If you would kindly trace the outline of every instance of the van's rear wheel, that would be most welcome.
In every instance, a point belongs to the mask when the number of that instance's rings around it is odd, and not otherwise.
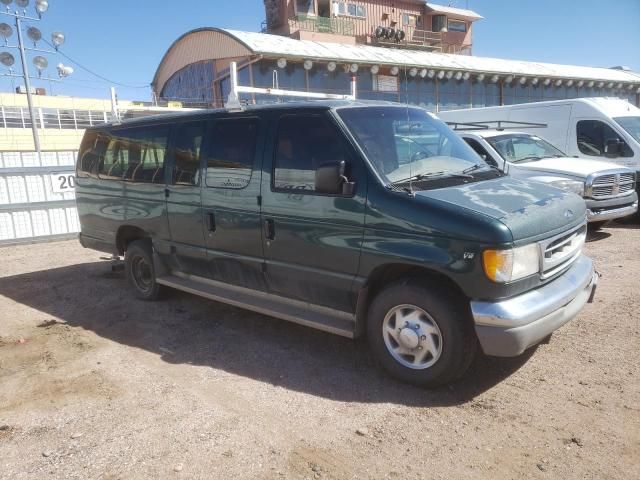
[[[128,280],[138,298],[145,300],[154,300],[158,299],[161,293],[161,287],[156,281],[151,249],[148,241],[138,240],[129,244],[125,253],[125,272]]]
[[[394,376],[404,381],[423,386],[433,387],[453,381],[459,377],[467,370],[476,352],[477,344],[475,334],[468,318],[468,312],[463,302],[443,290],[427,288],[420,283],[413,281],[402,281],[386,288],[376,296],[370,307],[367,325],[367,331],[370,347],[383,367]]]

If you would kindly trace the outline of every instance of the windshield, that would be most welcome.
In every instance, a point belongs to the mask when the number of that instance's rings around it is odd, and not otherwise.
[[[441,177],[465,171],[491,168],[461,139],[449,127],[420,108],[386,107],[364,107],[339,109],[338,114],[349,129],[375,169],[387,183],[399,183],[414,178]]]
[[[638,142],[640,143],[640,116],[633,117],[629,116],[630,117],[618,117],[613,119],[628,133]]]
[[[507,134],[498,136],[485,138],[501,156],[506,160],[513,163],[541,160],[542,158],[559,157],[567,156],[563,152],[541,138],[533,135],[521,134]]]

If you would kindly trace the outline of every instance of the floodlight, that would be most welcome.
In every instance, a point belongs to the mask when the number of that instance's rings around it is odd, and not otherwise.
[[[531,84],[535,86],[536,85],[539,83],[539,79],[536,77],[531,80]]]
[[[399,67],[397,66],[392,66],[390,70],[391,75],[397,75],[399,72]]]
[[[501,78],[497,75],[493,75],[490,80],[491,83],[497,83],[499,80]]]
[[[9,24],[5,23],[0,23],[0,36],[4,38],[5,40],[12,36],[13,32],[12,28]]]
[[[455,79],[459,81],[462,79],[462,72],[456,72],[455,75]]]
[[[35,8],[39,15],[40,15],[48,10],[49,6],[49,4],[47,0],[36,0],[35,4]]]
[[[421,69],[419,73],[419,74],[421,78],[425,78],[427,76],[428,70],[426,69]]]
[[[56,49],[56,50],[62,45],[65,43],[65,37],[64,33],[58,31],[51,33],[51,39],[53,44]]]
[[[311,70],[313,67],[313,62],[310,60],[305,60],[303,64],[304,69],[307,70]]]
[[[437,78],[439,79],[443,79],[445,75],[445,72],[443,71],[439,71],[437,74]]]
[[[634,85],[633,84],[629,84],[628,86],[628,90],[631,91],[634,89]]]
[[[604,87],[605,83],[606,82],[600,81],[597,85],[597,87],[601,89],[602,88]]]
[[[558,87],[562,86],[563,82],[563,80],[561,79],[559,79],[555,81],[555,86]]]
[[[41,71],[47,68],[48,66],[48,61],[45,57],[41,56],[37,56],[33,58],[33,63],[37,70]]]
[[[12,2],[14,0],[0,0],[0,2],[8,7],[9,7],[9,6]]]
[[[584,85],[584,81],[583,80],[579,80],[576,85],[579,89],[580,88]]]
[[[376,75],[378,74],[379,70],[379,66],[377,65],[372,65],[370,69],[371,74]]]
[[[336,70],[337,66],[336,62],[329,62],[327,65],[327,69],[329,72],[333,72]]]
[[[587,85],[588,88],[593,88],[595,84],[596,83],[592,80],[593,81],[589,81]]]
[[[612,89],[614,85],[614,83],[613,82],[609,82],[607,85],[608,90],[609,89]]]
[[[65,66],[64,64],[60,63],[57,66],[58,75],[62,78],[67,77],[73,74],[74,70],[73,68],[69,66]]]
[[[428,70],[427,75],[429,79],[433,78],[436,74],[435,70]]]
[[[623,84],[622,83],[618,83],[616,87],[619,90],[623,88]]]
[[[27,35],[34,43],[34,44],[41,40],[42,38],[42,34],[40,30],[38,28],[34,27],[29,27],[27,30]]]
[[[462,79],[465,81],[467,81],[470,77],[470,73],[468,72],[464,72],[462,75]]]
[[[549,86],[551,84],[551,80],[550,78],[546,78],[543,83],[544,86]]]
[[[527,78],[525,77],[521,77],[519,81],[520,85],[525,86],[527,82]]]
[[[349,66],[349,70],[350,72],[355,74],[358,71],[359,65],[354,63]]]
[[[287,65],[287,61],[285,58],[281,58],[277,60],[277,66],[282,69],[284,69]]]
[[[507,84],[510,84],[513,80],[514,79],[513,75],[509,75],[505,78],[504,82]]]
[[[453,78],[453,74],[454,75],[452,71],[447,71],[445,74],[446,79],[450,79]]]
[[[570,79],[570,80],[567,81],[566,84],[567,87],[571,87],[573,85],[574,81]]]
[[[484,81],[485,77],[485,74],[481,73],[476,76],[476,80],[477,82],[481,82]]]
[[[25,8],[28,7],[29,3],[29,0],[15,0],[15,4],[19,7],[21,8]]]
[[[0,61],[4,66],[9,67],[13,66],[15,62],[15,58],[14,57],[11,53],[7,52],[1,52],[0,55]]]

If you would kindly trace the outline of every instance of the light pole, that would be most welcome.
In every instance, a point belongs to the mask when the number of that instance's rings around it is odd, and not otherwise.
[[[26,90],[27,100],[35,150],[40,159],[41,149],[37,124],[38,120],[34,109],[26,51],[53,54],[57,52],[37,48],[37,44],[42,38],[42,33],[35,27],[30,27],[27,32],[29,39],[33,41],[34,47],[25,47],[23,38],[22,21],[41,21],[43,13],[48,10],[49,4],[47,0],[36,0],[34,7],[38,17],[28,15],[26,9],[29,4],[29,0],[15,0],[15,6],[19,8],[11,12],[11,4],[14,0],[0,0],[0,3],[6,5],[6,11],[0,11],[0,14],[14,18],[17,33],[18,45],[9,45],[8,40],[13,34],[12,29],[7,23],[0,23],[0,36],[4,38],[5,43],[4,48],[19,49],[22,68],[22,74],[14,74],[11,68],[15,62],[13,55],[8,52],[0,52],[0,62],[9,68],[9,72],[1,76],[22,77]],[[32,59],[38,72],[38,78],[51,81],[58,81],[58,79],[42,77],[42,72],[48,65],[46,58],[39,55]],[[61,32],[54,32],[51,36],[53,46],[56,50],[64,43],[65,37]],[[59,63],[57,70],[60,78],[70,75],[74,70]]]

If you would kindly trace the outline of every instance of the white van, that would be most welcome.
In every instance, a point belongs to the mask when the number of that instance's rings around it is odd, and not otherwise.
[[[438,116],[448,122],[478,122],[501,121],[532,122],[547,124],[544,128],[536,129],[536,133],[569,155],[592,159],[605,160],[619,164],[640,172],[640,110],[625,100],[615,98],[595,97],[550,101],[504,106],[440,112]]]

